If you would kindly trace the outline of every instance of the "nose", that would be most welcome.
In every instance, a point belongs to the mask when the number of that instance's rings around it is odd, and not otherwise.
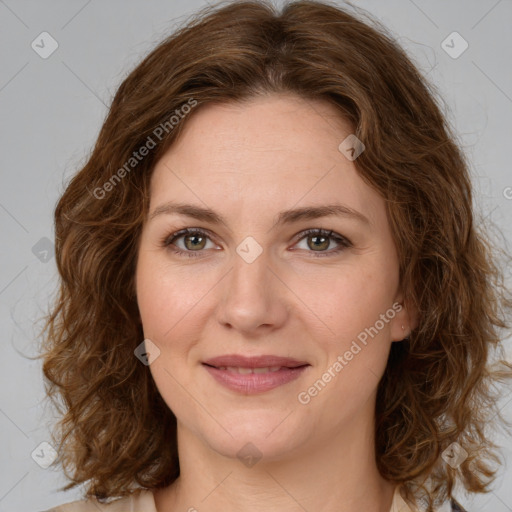
[[[218,321],[225,327],[238,331],[246,337],[256,337],[262,334],[266,334],[281,327],[285,324],[290,308],[289,304],[291,293],[282,276],[269,265],[269,259],[264,251],[255,261],[247,262],[237,254],[235,255],[232,269],[223,281],[220,300],[217,310]]]

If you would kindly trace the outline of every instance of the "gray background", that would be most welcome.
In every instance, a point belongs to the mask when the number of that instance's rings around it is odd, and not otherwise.
[[[2,331],[0,406],[1,449],[0,476],[0,512],[40,510],[81,497],[79,489],[60,494],[56,489],[66,483],[62,474],[53,468],[42,469],[30,455],[48,436],[48,425],[53,421],[49,410],[41,405],[44,393],[40,362],[26,358],[36,354],[37,321],[45,311],[56,289],[56,266],[52,253],[53,241],[52,212],[65,180],[83,164],[92,147],[113,96],[123,78],[155,44],[204,3],[199,1],[139,0],[77,1],[0,0],[0,109],[2,122],[0,128],[0,221],[3,243],[0,250],[0,320]],[[512,202],[510,163],[512,95],[512,0],[417,0],[353,1],[377,17],[391,30],[425,75],[434,83],[445,102],[445,111],[471,161],[478,212],[496,222],[510,245]],[[512,512],[512,471],[504,466],[492,493],[471,499],[459,497],[469,511]],[[45,60],[30,46],[44,30],[50,33],[60,46]],[[440,44],[455,30],[468,42],[469,48],[456,59],[449,55]],[[512,460],[512,440],[499,436],[496,441],[505,446],[503,452],[509,467]],[[503,412],[512,419],[512,393],[503,397]],[[454,50],[461,48],[459,41],[453,42]]]

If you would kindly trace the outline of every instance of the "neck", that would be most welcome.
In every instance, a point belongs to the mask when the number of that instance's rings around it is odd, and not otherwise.
[[[247,512],[278,510],[282,512],[300,512],[318,510],[325,512],[353,512],[360,509],[369,512],[389,512],[392,502],[395,485],[380,476],[375,463],[373,423],[354,422],[343,431],[323,442],[317,440],[284,455],[272,458],[264,457],[250,467],[242,464],[240,460],[226,457],[214,451],[183,425],[178,422],[178,441],[180,465],[180,477],[170,486],[154,493],[158,512],[190,511],[213,512],[237,512],[242,509]]]

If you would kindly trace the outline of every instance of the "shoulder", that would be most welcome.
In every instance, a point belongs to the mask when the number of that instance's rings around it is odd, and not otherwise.
[[[103,504],[93,499],[81,500],[68,503],[57,506],[44,512],[134,512],[157,512],[155,503],[152,491],[148,490],[141,490],[135,492],[129,496],[115,500],[107,504]]]
[[[395,492],[393,498],[392,506],[389,512],[423,512],[423,510],[418,508],[413,508],[401,497],[399,485],[395,488]],[[455,499],[451,499],[449,502],[445,502],[440,508],[436,508],[435,512],[467,512]]]

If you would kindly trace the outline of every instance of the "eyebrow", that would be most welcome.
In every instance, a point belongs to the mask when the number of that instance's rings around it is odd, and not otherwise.
[[[371,223],[368,218],[358,211],[341,204],[328,204],[330,205],[309,206],[286,210],[279,213],[277,219],[271,228],[273,228],[279,225],[290,224],[303,220],[312,220],[328,216],[339,216],[355,220],[370,227]],[[168,202],[157,206],[149,216],[149,221],[160,215],[166,214],[169,215],[176,214],[193,218],[199,221],[207,222],[213,224],[222,224],[227,225],[226,220],[218,213],[210,209],[194,205],[180,203]]]

